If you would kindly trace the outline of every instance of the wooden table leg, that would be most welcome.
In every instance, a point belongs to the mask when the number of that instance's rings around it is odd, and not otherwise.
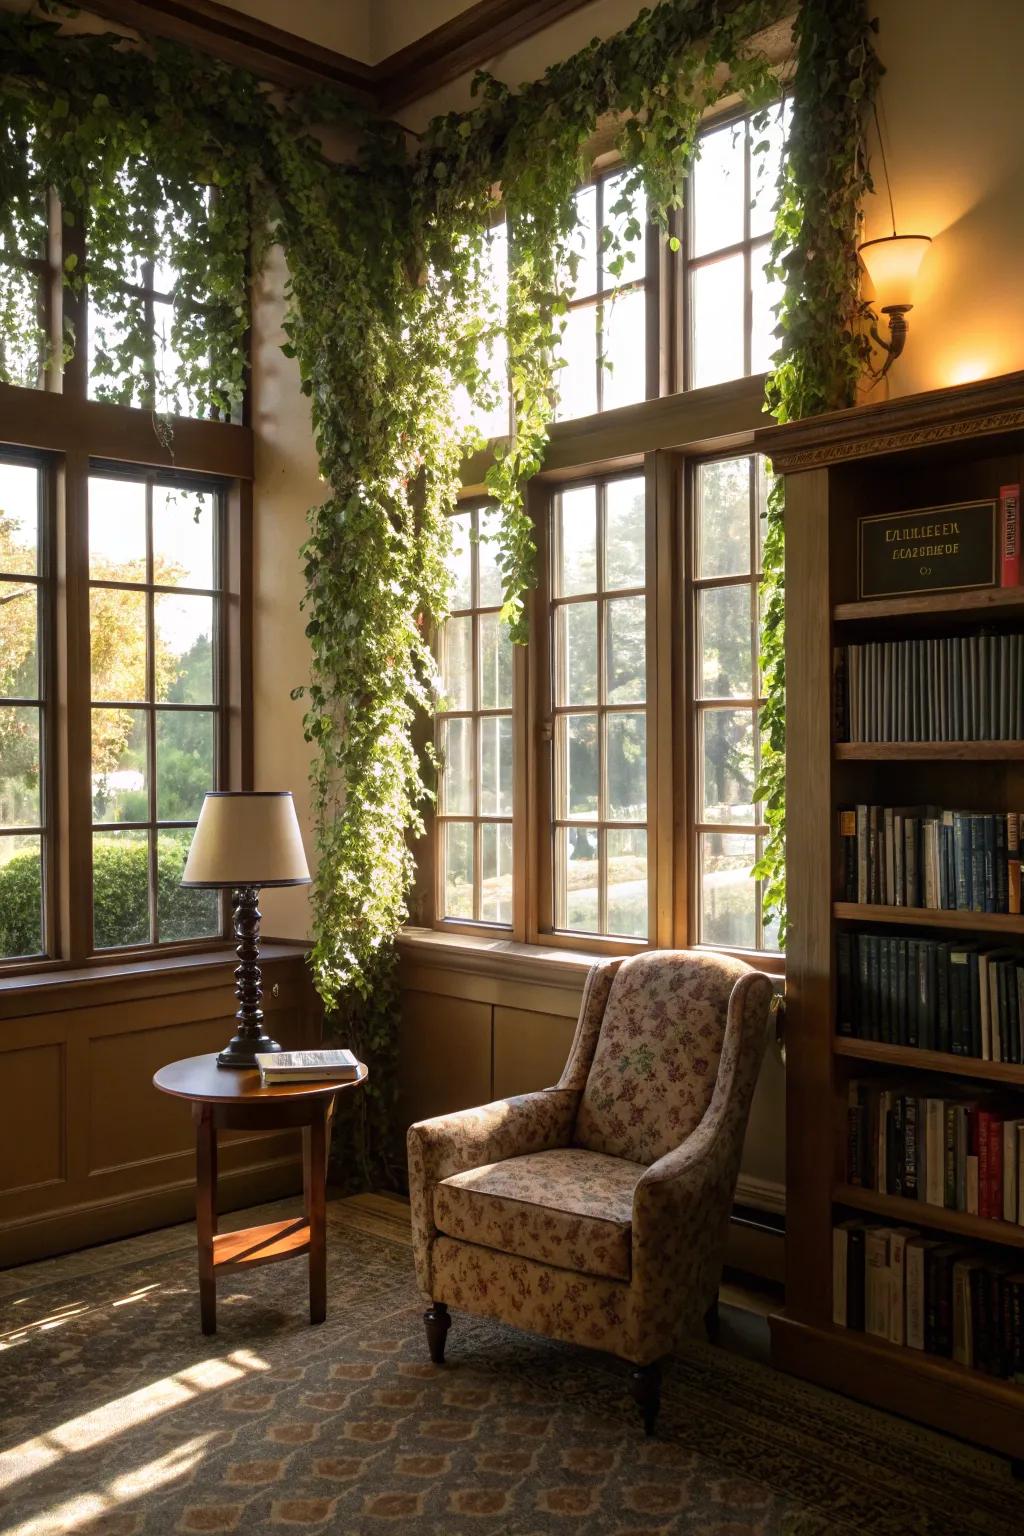
[[[305,1159],[305,1192],[306,1214],[310,1229],[309,1252],[309,1292],[310,1320],[312,1324],[322,1323],[326,1317],[326,1172],[328,1145],[328,1132],[331,1104],[315,1104],[308,1135],[308,1155]]]
[[[196,1215],[201,1326],[204,1336],[216,1333],[216,1298],[213,1255],[213,1241],[217,1228],[216,1202],[217,1186],[217,1136],[213,1105],[193,1103],[193,1115],[196,1131]]]

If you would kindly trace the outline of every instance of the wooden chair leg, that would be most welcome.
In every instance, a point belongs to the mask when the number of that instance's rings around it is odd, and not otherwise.
[[[213,1254],[213,1241],[217,1228],[216,1202],[217,1188],[217,1137],[213,1105],[195,1103],[192,1108],[196,1134],[196,1216],[201,1329],[204,1335],[216,1334],[216,1297]]]
[[[1018,1480],[1024,1481],[1024,1458],[1015,1458],[1011,1460],[1011,1471],[1014,1478]]]
[[[649,1436],[653,1435],[660,1407],[661,1398],[662,1366],[660,1360],[647,1365],[634,1368],[632,1375],[631,1390],[634,1399],[640,1409],[643,1421],[645,1434]]]
[[[720,1332],[720,1322],[719,1305],[717,1297],[704,1315],[704,1324],[707,1337],[711,1344],[718,1344]]]
[[[451,1324],[451,1320],[447,1305],[440,1302],[433,1302],[423,1315],[430,1357],[434,1364],[442,1366],[445,1362],[445,1351],[446,1337]]]

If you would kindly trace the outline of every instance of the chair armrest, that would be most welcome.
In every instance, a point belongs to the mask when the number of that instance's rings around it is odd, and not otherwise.
[[[568,1145],[580,1094],[572,1089],[550,1088],[413,1124],[407,1134],[409,1185],[414,1252],[418,1278],[425,1297],[430,1295],[430,1249],[435,1233],[432,1198],[437,1184],[456,1173],[509,1158]]]

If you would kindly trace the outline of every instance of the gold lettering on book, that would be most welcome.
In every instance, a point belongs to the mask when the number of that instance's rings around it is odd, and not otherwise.
[[[949,521],[908,528],[890,528],[885,531],[886,543],[933,539],[947,539],[952,536],[959,536],[960,530],[958,521]]]

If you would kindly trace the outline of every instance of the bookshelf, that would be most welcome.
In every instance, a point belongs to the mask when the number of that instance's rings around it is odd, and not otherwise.
[[[837,1034],[837,935],[848,930],[1024,948],[1024,916],[872,905],[842,901],[838,812],[858,804],[901,806],[928,804],[992,813],[1024,809],[1024,741],[853,742],[836,739],[833,657],[837,645],[1024,631],[1024,589],[991,588],[857,600],[857,517],[941,506],[998,495],[1000,485],[1024,481],[1024,372],[764,429],[755,442],[786,478],[789,936],[787,959],[787,1272],[785,1311],[771,1318],[773,1358],[780,1368],[1011,1456],[1017,1473],[1024,1471],[1024,1387],[952,1360],[837,1325],[833,1322],[832,1233],[835,1224],[857,1216],[989,1252],[1024,1271],[1024,1227],[849,1184],[846,1177],[847,1087],[855,1079],[910,1085],[955,1078],[1017,1102],[1024,1118],[1024,1067]]]

